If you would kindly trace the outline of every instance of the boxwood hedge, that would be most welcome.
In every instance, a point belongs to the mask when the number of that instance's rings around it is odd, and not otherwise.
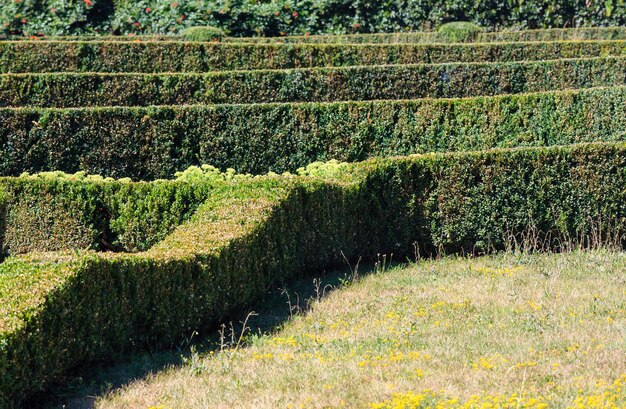
[[[277,42],[294,43],[344,44],[372,43],[377,44],[412,43],[426,43],[449,42],[450,38],[435,31],[429,32],[408,32],[386,33],[358,34],[330,35],[291,36],[279,37],[226,37],[221,40],[225,42],[260,43],[273,43]],[[562,28],[508,31],[497,31],[477,33],[475,37],[469,38],[467,42],[476,42],[480,43],[497,41],[510,42],[545,41],[598,40],[626,40],[626,27],[586,27],[584,28]],[[157,37],[153,36],[144,36],[141,40],[159,39],[173,41],[178,37],[172,36]],[[116,37],[104,37],[108,39],[120,41],[136,40],[137,37],[120,36]],[[75,37],[79,39],[86,37]],[[95,39],[100,37],[91,37]]]
[[[56,173],[0,178],[0,254],[17,254],[38,251],[50,251],[86,249],[105,251],[136,251],[145,250],[162,239],[178,225],[189,218],[200,204],[204,202],[215,188],[227,182],[224,176],[216,171],[192,180],[181,178],[148,182],[132,182],[128,180],[105,180],[101,177],[85,176],[81,171],[76,176]]]
[[[128,177],[144,180],[171,177],[177,170],[204,163],[212,164],[222,169],[234,168],[239,172],[261,173],[291,171],[317,160],[360,161],[372,156],[398,155],[434,151],[475,150],[509,146],[565,144],[577,142],[622,139],[626,136],[626,87],[614,87],[503,96],[459,99],[433,99],[398,101],[204,106],[55,109],[0,109],[0,174],[18,176],[22,171],[37,172],[53,169],[71,172],[80,171],[114,177]]]
[[[449,37],[440,35],[435,31],[359,34],[327,35],[312,35],[269,37],[220,37],[219,41],[229,43],[252,43],[259,44],[278,43],[351,44],[363,44],[429,43],[446,42],[450,41]],[[596,27],[562,28],[506,31],[496,31],[482,32],[470,41],[479,43],[496,41],[505,42],[591,40],[626,40],[626,27]],[[130,41],[134,42],[143,41],[186,41],[186,37],[182,35],[168,34],[164,35],[107,35],[63,36],[13,37],[9,38],[14,41]],[[215,37],[211,37],[209,41],[213,41]]]
[[[502,248],[508,239],[531,229],[553,246],[580,235],[588,237],[599,228],[598,222],[610,223],[611,233],[624,231],[626,224],[626,145],[622,143],[545,148],[529,148],[469,153],[419,155],[412,157],[374,160],[344,168],[329,181],[311,177],[268,177],[216,189],[193,217],[151,250],[138,254],[52,254],[13,258],[0,265],[0,399],[5,406],[15,405],[27,393],[41,389],[69,368],[136,348],[165,346],[208,326],[262,294],[267,287],[292,275],[343,262],[343,255],[351,259],[393,252],[395,258],[414,257],[415,248],[427,253],[439,248],[449,252],[465,250],[480,251]]]
[[[626,52],[626,41],[580,41],[512,43],[456,44],[370,44],[345,45],[307,44],[227,44],[215,43],[146,41],[141,42],[97,41],[0,41],[0,72],[9,73],[44,72],[201,72],[220,70],[295,68],[302,67],[395,64],[461,62],[540,60],[560,58],[574,58],[622,55]]]
[[[622,85],[626,84],[626,53],[624,57],[497,63],[468,63],[377,66],[221,72],[205,74],[114,74],[92,73],[36,74],[0,74],[0,106],[84,107],[95,106],[135,106],[209,104],[230,103],[236,104],[278,102],[315,102],[460,97],[546,91],[573,88]]]

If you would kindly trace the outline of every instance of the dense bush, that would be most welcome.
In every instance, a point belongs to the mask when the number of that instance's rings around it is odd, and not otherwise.
[[[134,183],[127,180],[105,180],[101,177],[86,177],[81,173],[77,175],[65,175],[58,172],[53,173],[0,178],[2,214],[0,218],[0,248],[2,254],[19,254],[34,251],[50,251],[83,249],[125,251],[145,250],[162,239],[178,225],[188,218],[216,187],[225,184],[229,177],[233,182],[242,179],[243,175],[220,174],[217,170],[209,172],[198,169],[189,169],[178,175],[177,179]]]
[[[227,37],[222,41],[238,43],[242,42],[259,44],[280,42],[291,43],[357,44],[362,43],[372,44],[437,43],[449,42],[450,38],[446,35],[433,31],[427,32],[406,32],[362,34],[290,36],[286,37]],[[594,27],[592,28],[544,29],[512,31],[480,32],[476,34],[474,41],[480,43],[498,41],[512,42],[531,41],[613,40],[626,40],[626,27]],[[137,38],[149,39],[174,40],[175,36],[146,36]],[[112,40],[127,41],[138,37],[116,36],[118,37],[104,37]],[[90,37],[93,41],[99,37]]]
[[[223,30],[214,27],[208,26],[203,27],[191,27],[184,29],[181,33],[183,38],[188,41],[197,41],[201,42],[220,41],[225,35]]]
[[[478,2],[443,0],[427,2],[413,2],[405,0],[392,0],[385,2],[334,0],[279,0],[270,2],[262,1],[235,0],[227,2],[220,0],[195,0],[183,1],[161,0],[22,0],[5,2],[0,8],[0,20],[6,34],[22,34],[133,33],[168,33],[177,32],[186,27],[211,25],[220,28],[232,35],[268,35],[406,31],[432,28],[449,21],[471,21],[483,27],[492,28],[510,27],[537,28],[576,26],[617,26],[626,24],[626,10],[623,0],[585,2],[569,0],[531,0],[523,2],[513,1],[500,2],[485,0]]]
[[[461,99],[286,104],[173,107],[66,109],[0,109],[0,121],[4,125],[0,130],[0,174],[18,176],[22,171],[37,172],[53,169],[75,172],[80,170],[112,177],[130,177],[141,180],[171,177],[175,172],[188,166],[209,163],[222,169],[233,168],[240,172],[258,173],[291,171],[317,160],[361,161],[370,157],[436,151],[479,149],[510,146],[564,144],[586,141],[623,139],[626,135],[626,87]]]
[[[271,37],[224,37],[220,40],[227,43],[241,43],[264,44],[281,43],[296,44],[301,43],[324,44],[397,44],[444,43],[450,41],[448,37],[433,31],[423,31],[419,32],[408,32],[360,34],[326,35],[310,35]],[[607,40],[626,40],[626,27],[587,27],[585,28],[569,28],[482,32],[478,33],[475,39],[477,43],[491,42],[552,41]],[[11,41],[45,41],[100,42],[104,41],[127,42],[151,42],[155,41],[166,42],[182,42],[186,41],[184,36],[171,34],[157,35],[144,34],[146,35],[100,35],[64,36],[11,37]]]
[[[76,74],[8,74],[0,77],[0,106],[80,107],[103,106],[129,106],[268,103],[275,102],[319,102],[468,97],[605,86],[625,85],[626,79],[626,57],[619,58],[575,59],[517,63],[489,63],[381,66],[303,69],[299,70],[243,71],[200,74],[107,74],[94,73]]]
[[[508,239],[529,231],[538,232],[538,239],[553,247],[579,235],[590,237],[600,221],[609,222],[613,233],[626,230],[626,144],[595,144],[560,148],[537,148],[456,154],[438,154],[371,161],[332,172],[333,180],[295,177],[268,177],[216,189],[191,219],[146,253],[135,255],[53,255],[12,258],[0,266],[0,401],[9,406],[29,392],[39,390],[70,367],[133,349],[168,345],[213,323],[262,294],[267,287],[296,273],[317,269],[362,256],[369,259],[380,253],[393,253],[396,259],[415,256],[416,245],[423,254],[439,249],[450,252],[464,250],[479,251],[502,248]]]
[[[482,31],[480,27],[470,22],[450,22],[445,24],[444,24],[437,28],[437,33],[439,34],[448,41],[453,42],[467,42],[476,40],[480,32]]]
[[[143,72],[202,72],[224,70],[298,68],[330,66],[463,62],[497,62],[616,56],[626,55],[626,43],[621,41],[542,42],[536,43],[438,44],[321,45],[311,44],[267,45],[160,42],[0,42],[0,72],[7,73],[65,72],[72,71],[138,73]]]

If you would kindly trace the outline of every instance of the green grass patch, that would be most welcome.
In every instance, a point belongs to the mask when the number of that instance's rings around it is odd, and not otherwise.
[[[625,405],[626,363],[622,358],[626,352],[623,336],[625,309],[623,286],[615,285],[626,275],[626,254],[602,250],[559,254],[510,254],[477,258],[446,258],[436,261],[425,261],[368,275],[347,286],[331,292],[324,298],[310,300],[310,311],[291,318],[273,334],[257,334],[256,323],[277,310],[262,310],[248,321],[247,348],[228,348],[208,353],[193,352],[182,364],[155,371],[96,399],[96,408],[159,407],[311,407],[400,408],[529,407],[619,407]],[[142,357],[125,366],[144,365],[155,358]],[[289,316],[287,300],[283,295],[279,309]],[[108,374],[114,377],[124,368],[113,367]]]

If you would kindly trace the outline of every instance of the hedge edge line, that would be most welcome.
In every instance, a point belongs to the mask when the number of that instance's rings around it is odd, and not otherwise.
[[[231,103],[243,104],[265,102],[316,102],[350,100],[354,101],[388,99],[405,99],[479,96],[548,91],[569,88],[581,88],[622,85],[626,83],[626,53],[624,57],[569,59],[523,62],[488,63],[420,64],[244,71],[201,73],[166,73],[156,74],[134,73],[80,73],[0,74],[0,106],[76,107],[117,106],[184,105]]]
[[[290,68],[324,66],[336,66],[450,62],[539,60],[562,58],[620,55],[626,53],[626,40],[610,41],[588,41],[509,43],[463,44],[332,45],[299,44],[279,45],[273,44],[267,45],[158,42],[106,42],[102,43],[86,42],[0,42],[0,72],[67,72],[78,71],[117,72],[174,72],[187,71],[200,72],[222,70],[274,68]]]
[[[444,40],[448,37],[434,32],[409,32],[365,34],[319,35],[272,37],[225,37],[221,41],[229,43],[248,43],[291,42],[308,42],[320,44],[331,43],[356,43],[406,41],[422,42],[430,41],[434,38]],[[510,41],[522,39],[538,38],[543,40],[584,39],[626,39],[626,30],[622,27],[591,27],[587,28],[566,28],[540,29],[513,31],[487,32],[479,33],[477,37],[468,39],[469,42],[492,41]],[[103,35],[99,36],[46,36],[34,38],[28,37],[12,37],[5,40],[30,42],[41,41],[176,41],[185,42],[185,37],[174,35],[138,35],[128,36]]]

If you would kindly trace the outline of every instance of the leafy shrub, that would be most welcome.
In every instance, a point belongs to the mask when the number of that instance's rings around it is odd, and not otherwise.
[[[230,43],[241,43],[268,44],[283,42],[291,44],[304,43],[314,44],[318,43],[327,44],[414,44],[443,42],[450,41],[447,35],[432,31],[416,32],[379,33],[361,34],[327,35],[312,35],[279,37],[228,37],[223,40]],[[510,42],[582,40],[626,40],[626,27],[582,27],[576,28],[542,29],[511,31],[479,32],[474,40],[479,43],[499,41]],[[124,37],[103,37],[101,39],[123,41],[128,39]],[[146,36],[145,39],[155,39],[155,36]],[[72,37],[64,37],[64,39],[72,39]]]
[[[530,0],[521,3],[517,2],[484,1],[477,3],[466,0],[441,0],[426,2],[408,2],[404,0],[392,0],[385,2],[357,2],[349,0],[314,0],[303,2],[294,0],[258,1],[235,0],[228,2],[213,0],[174,1],[168,0],[23,0],[3,2],[0,11],[5,34],[58,34],[94,32],[107,32],[120,34],[175,33],[187,27],[198,26],[215,26],[235,36],[279,36],[287,34],[357,33],[414,31],[433,28],[446,21],[467,20],[488,28],[512,27],[517,28],[537,28],[583,26],[624,26],[626,22],[626,10],[622,0],[612,0],[589,2],[564,1]]]
[[[327,68],[318,68],[300,71],[280,70],[243,72],[239,71],[201,74],[122,74],[88,73],[5,75],[0,79],[0,106],[26,106],[58,107],[187,105],[233,103],[316,102],[379,100],[455,97],[471,97],[593,87],[622,85],[626,83],[626,55],[618,58],[558,60],[539,62],[463,64],[459,63],[430,65],[431,64]]]
[[[507,239],[533,231],[541,242],[553,248],[573,237],[590,237],[602,223],[610,223],[611,233],[623,234],[626,228],[626,172],[626,145],[622,143],[548,148],[529,148],[455,154],[435,154],[374,160],[351,166],[353,177],[339,183],[318,178],[270,176],[216,189],[194,216],[149,251],[136,255],[120,254],[109,256],[52,254],[10,259],[0,265],[0,404],[14,405],[29,392],[40,390],[71,367],[133,349],[171,345],[196,330],[202,330],[255,299],[269,287],[296,273],[319,269],[362,256],[370,260],[380,253],[393,253],[396,258],[415,257],[416,246],[425,255],[439,248],[449,252],[465,251],[480,252],[503,248]]]
[[[225,35],[224,31],[218,28],[209,26],[203,27],[190,27],[186,29],[182,30],[181,34],[185,40],[192,41],[204,42],[215,41],[220,41]]]
[[[233,168],[242,173],[291,172],[312,162],[334,159],[352,162],[375,156],[399,155],[432,151],[478,150],[487,148],[614,140],[625,137],[626,87],[476,98],[396,101],[201,106],[179,107],[52,109],[1,109],[0,148],[4,153],[0,160],[0,174],[17,175],[25,171],[34,172],[56,169],[72,172],[80,170],[116,178],[129,177],[146,180],[171,177],[176,172],[189,166],[209,162],[220,169]]]
[[[170,73],[175,72],[185,73],[215,71],[272,69],[341,66],[364,66],[398,64],[479,62],[496,62],[501,63],[534,60],[552,60],[560,58],[602,57],[626,55],[624,41],[594,41],[522,43],[452,44],[365,44],[361,45],[281,44],[264,45],[211,43],[151,42],[38,41],[34,42],[0,42],[0,73],[77,72]],[[47,98],[42,92],[41,99]]]
[[[293,35],[277,37],[223,37],[222,41],[226,43],[247,44],[341,44],[347,45],[362,44],[428,44],[445,42],[449,41],[448,37],[435,31],[416,31],[415,32],[371,33],[326,35]],[[475,39],[475,43],[496,42],[532,42],[541,41],[546,42],[591,40],[595,41],[622,40],[626,39],[626,27],[588,27],[521,30],[481,31]],[[109,34],[74,36],[52,35],[35,37],[38,42],[55,41],[78,42],[182,42],[186,41],[183,36],[172,34],[137,34],[119,35]],[[32,41],[33,37],[11,37],[11,41]]]
[[[176,179],[134,183],[128,178],[116,180],[82,172],[72,174],[56,171],[31,175],[26,173],[16,178],[5,177],[0,179],[0,225],[2,233],[0,237],[0,254],[20,254],[35,251],[49,251],[89,249],[94,250],[138,251],[145,250],[162,239],[191,215],[216,187],[253,178],[252,176],[235,174],[232,170],[221,172],[213,167],[204,165],[200,168],[193,167],[176,174]]]
[[[480,27],[473,23],[469,22],[450,22],[440,26],[437,30],[437,32],[452,42],[467,42],[475,40],[478,36],[478,34],[482,31]]]

